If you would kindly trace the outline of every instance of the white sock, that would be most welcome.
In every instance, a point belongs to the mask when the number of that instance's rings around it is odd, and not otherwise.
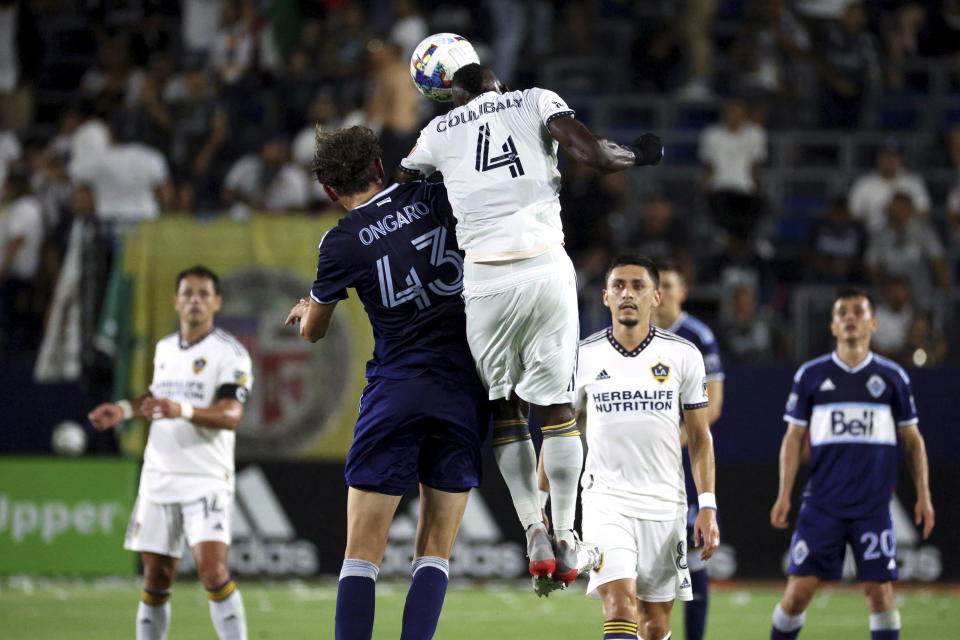
[[[166,640],[167,634],[169,628],[170,614],[169,592],[163,595],[156,592],[150,593],[144,592],[144,598],[151,598],[155,601],[164,600],[158,604],[149,604],[141,599],[138,606],[136,625],[136,640]]]
[[[775,608],[772,619],[773,625],[777,630],[785,633],[797,630],[803,625],[805,617],[805,611],[795,616],[788,615],[781,607],[779,602]]]
[[[495,444],[493,448],[497,465],[510,493],[517,514],[524,529],[543,520],[539,505],[539,494],[536,475],[536,456],[532,441],[528,438],[503,444]]]
[[[551,518],[554,531],[559,536],[560,532],[573,529],[575,516],[577,491],[583,463],[583,450],[580,436],[563,436],[545,437],[542,446],[542,454],[544,458],[544,469],[550,484]]]
[[[225,598],[220,600],[210,599],[209,604],[210,615],[214,626],[220,640],[246,640],[247,634],[243,602],[239,591],[234,587],[231,593]]]
[[[901,619],[898,609],[888,611],[879,613],[871,613],[869,616],[870,631],[891,630],[899,630],[901,627]]]

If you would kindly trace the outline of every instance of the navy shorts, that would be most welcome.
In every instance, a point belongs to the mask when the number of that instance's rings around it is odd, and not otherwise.
[[[354,439],[347,457],[345,475],[348,486],[394,495],[401,495],[419,482],[430,487],[447,492],[463,492],[480,485],[481,477],[481,447],[489,428],[490,413],[486,390],[478,379],[468,382],[427,372],[408,379],[372,378],[361,396],[359,415],[354,431]]]
[[[846,543],[851,545],[860,581],[888,581],[897,579],[896,552],[896,539],[889,506],[879,509],[868,517],[856,519],[837,518],[810,504],[804,503],[801,507],[791,545],[789,575],[811,575],[826,580],[838,580],[841,576]]]

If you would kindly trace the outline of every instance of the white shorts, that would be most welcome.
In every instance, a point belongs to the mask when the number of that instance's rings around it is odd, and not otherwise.
[[[124,545],[126,549],[139,552],[150,552],[177,558],[181,557],[185,539],[190,548],[200,542],[213,541],[231,544],[230,524],[233,501],[233,494],[223,491],[217,491],[192,502],[163,504],[152,502],[144,496],[138,496],[128,526]]]
[[[621,579],[636,579],[637,599],[648,602],[690,601],[693,597],[686,552],[686,522],[684,516],[672,521],[643,520],[619,514],[611,510],[583,504],[583,541],[599,546],[602,553],[602,560],[599,570],[591,571],[586,596],[599,599],[598,586]]]
[[[513,394],[532,404],[544,406],[573,402],[573,381],[579,336],[575,270],[563,247],[556,247],[541,256],[499,264],[465,263],[464,287],[467,339],[481,379],[488,390],[489,399],[509,398]]]

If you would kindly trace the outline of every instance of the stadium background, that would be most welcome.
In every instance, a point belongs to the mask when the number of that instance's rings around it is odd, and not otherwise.
[[[944,584],[960,581],[960,562],[953,550],[960,518],[947,497],[960,487],[960,441],[948,403],[960,380],[957,321],[960,229],[960,2],[765,0],[488,2],[141,0],[44,0],[16,5],[14,55],[0,60],[0,176],[27,175],[27,191],[8,190],[0,222],[19,198],[37,198],[41,215],[38,265],[26,276],[3,274],[0,319],[0,575],[73,576],[136,575],[136,559],[120,548],[147,428],[141,420],[110,434],[96,434],[83,416],[97,401],[134,395],[147,386],[154,342],[176,327],[170,296],[175,272],[198,261],[221,273],[225,305],[218,322],[245,342],[256,363],[256,387],[239,436],[234,569],[242,577],[311,577],[337,574],[345,534],[342,468],[372,337],[355,297],[338,314],[327,340],[308,346],[281,322],[312,280],[316,243],[339,214],[309,182],[309,145],[313,125],[369,124],[380,132],[388,171],[410,147],[421,124],[445,108],[418,97],[406,71],[412,46],[428,33],[448,30],[469,37],[487,62],[513,87],[544,86],[559,92],[594,132],[625,142],[648,130],[662,136],[668,149],[662,166],[610,176],[593,175],[561,159],[567,247],[578,267],[583,332],[589,333],[607,322],[599,298],[603,267],[613,251],[631,249],[678,259],[692,286],[688,308],[715,328],[728,374],[723,416],[715,428],[724,547],[710,570],[722,580],[781,580],[788,534],[770,529],[767,514],[775,494],[783,401],[797,363],[829,348],[826,327],[830,297],[840,281],[870,285],[900,332],[888,353],[909,368],[930,456],[938,525],[929,541],[920,541],[912,522],[913,488],[903,467],[897,523],[902,576],[909,582]],[[842,210],[854,181],[871,171],[881,149],[893,150],[927,184],[929,213],[912,212],[928,235],[910,237],[922,259],[904,272],[867,256],[878,236]],[[746,226],[732,226],[714,200],[701,163],[702,138],[733,97],[744,99],[748,120],[764,130],[766,149]],[[471,502],[454,558],[453,574],[483,579],[523,575],[523,549],[506,491],[489,459],[485,485]],[[146,191],[154,205],[118,210],[97,197],[99,176],[78,166],[91,157],[135,144],[161,153],[167,172]],[[406,575],[416,504],[408,497],[399,510],[383,572]],[[64,420],[78,423],[88,436],[82,456],[54,455],[51,434]],[[862,29],[848,16],[851,4],[863,8]],[[940,256],[949,281],[937,271],[933,255]]]

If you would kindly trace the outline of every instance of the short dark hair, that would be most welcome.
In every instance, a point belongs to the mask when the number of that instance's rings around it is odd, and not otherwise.
[[[837,301],[862,297],[867,299],[871,314],[875,314],[876,305],[874,299],[868,291],[862,288],[853,286],[846,286],[839,289],[836,293],[832,304],[831,305],[831,311]]]
[[[470,63],[462,67],[455,72],[452,81],[452,87],[459,88],[473,95],[479,95],[483,93],[484,75],[487,68],[477,63]]]
[[[650,258],[644,255],[638,254],[619,254],[612,259],[610,264],[606,271],[604,280],[605,284],[609,279],[612,272],[616,267],[630,265],[639,266],[645,268],[653,281],[655,288],[659,288],[660,277],[658,268],[655,262]]]
[[[657,261],[657,267],[659,273],[670,271],[679,274],[681,278],[684,278],[684,274],[679,265],[673,258],[666,258]]]
[[[177,275],[175,283],[175,292],[179,291],[180,282],[187,276],[194,276],[211,280],[213,284],[215,294],[220,295],[220,285],[218,276],[213,271],[206,267],[201,265],[196,265],[182,271]]]
[[[380,179],[376,166],[376,161],[382,154],[375,134],[369,128],[357,125],[346,129],[327,131],[318,128],[315,140],[315,153],[312,167],[315,177],[321,184],[333,188],[339,195],[351,195],[359,193]]]

